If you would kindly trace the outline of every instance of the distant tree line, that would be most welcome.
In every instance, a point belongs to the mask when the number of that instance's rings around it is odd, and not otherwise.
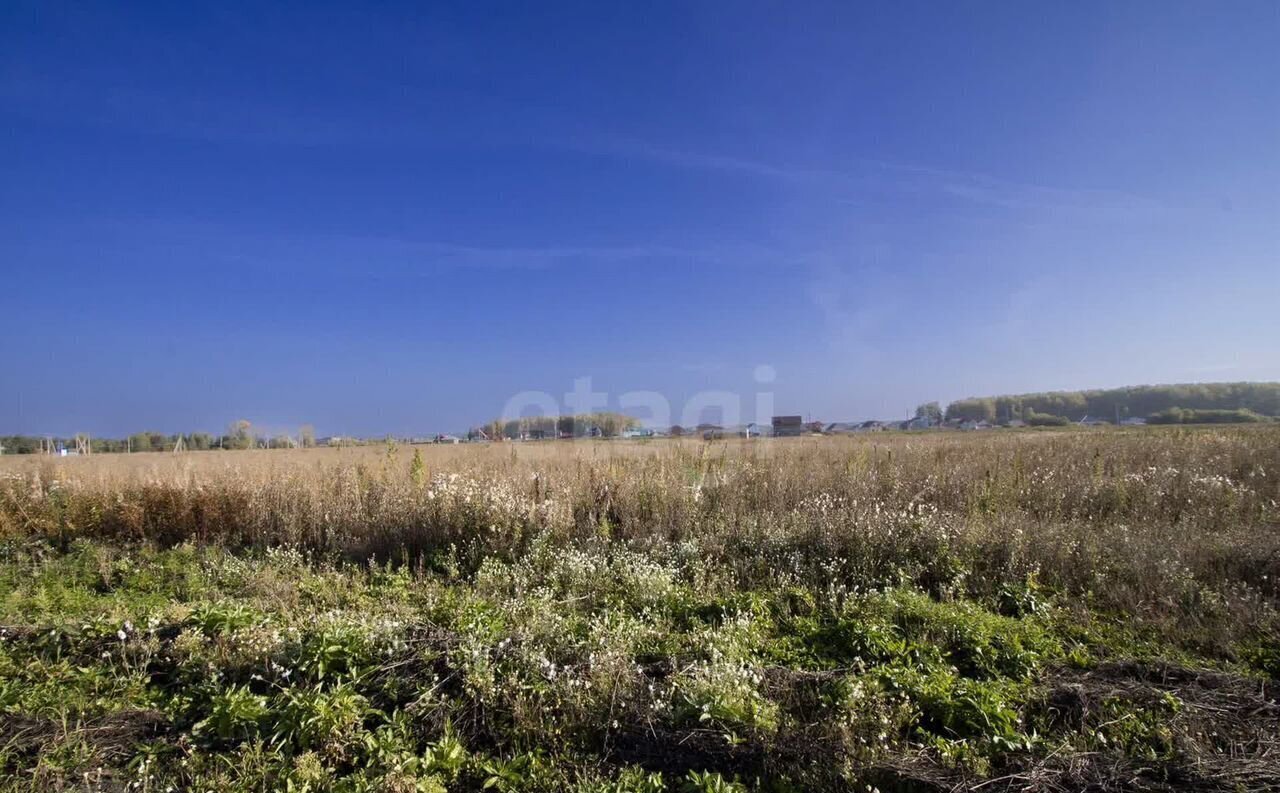
[[[188,450],[273,448],[308,448],[316,445],[315,431],[311,425],[303,425],[296,437],[284,433],[268,436],[257,432],[250,422],[242,419],[232,423],[224,434],[219,435],[203,432],[169,434],[157,431],[143,431],[134,433],[124,438],[90,438],[90,453],[113,453],[173,451],[182,441],[182,447]],[[0,437],[0,454],[39,454],[47,440],[52,440],[54,449],[63,448],[74,451],[77,447],[74,436],[49,438],[45,436],[10,435]]]
[[[1040,414],[1076,421],[1089,417],[1111,420],[1133,417],[1146,418],[1175,409],[1183,411],[1250,411],[1260,417],[1280,417],[1280,383],[1218,383],[1138,386],[1110,389],[1050,392],[963,399],[950,403],[946,409],[946,419],[998,422],[1021,420],[1032,423],[1031,419]]]
[[[1148,423],[1157,424],[1198,424],[1221,423],[1252,423],[1266,421],[1270,419],[1248,409],[1227,410],[1223,409],[1187,409],[1174,407],[1164,411],[1160,411],[1148,417]]]
[[[563,416],[539,416],[494,420],[484,427],[485,434],[492,440],[504,439],[574,437],[598,436],[603,437],[617,437],[627,430],[639,426],[639,419],[615,412],[598,412]]]
[[[1066,426],[1072,423],[1070,419],[1064,416],[1046,413],[1042,413],[1033,411],[1027,411],[1022,419],[1030,426]]]
[[[187,449],[197,450],[215,448],[218,437],[208,433],[168,434],[156,431],[144,431],[131,434],[124,438],[91,438],[89,448],[92,453],[118,453],[131,452],[172,451],[181,437]],[[75,437],[58,437],[12,435],[0,437],[0,446],[5,454],[34,454],[42,452],[42,443],[52,439],[54,449],[63,448],[74,451],[77,447]]]

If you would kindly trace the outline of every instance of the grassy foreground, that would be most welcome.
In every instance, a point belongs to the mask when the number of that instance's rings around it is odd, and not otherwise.
[[[3,460],[0,489],[0,788],[18,790],[728,791],[1026,789],[1268,790],[1280,788],[1280,614],[1280,428],[1270,427],[952,434],[714,444],[695,442],[545,444],[491,447],[142,455],[61,461]]]

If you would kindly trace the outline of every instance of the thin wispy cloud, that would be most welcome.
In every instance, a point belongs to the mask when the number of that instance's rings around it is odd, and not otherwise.
[[[452,143],[473,145],[480,140],[471,135],[465,141],[450,133],[453,116],[437,118],[426,124],[422,118],[384,116],[376,119],[342,116],[245,97],[188,96],[159,91],[120,77],[92,73],[70,74],[29,73],[10,68],[0,73],[0,99],[8,111],[43,120],[58,120],[127,130],[137,134],[279,146],[391,146],[408,149]],[[840,167],[779,162],[711,151],[678,148],[632,138],[609,136],[532,107],[495,100],[486,102],[487,109],[518,120],[522,135],[513,138],[494,130],[482,139],[487,146],[553,149],[761,179],[798,189],[820,190],[838,201],[859,195],[883,193],[931,195],[940,199],[1002,209],[1062,212],[1119,220],[1149,216],[1167,209],[1160,201],[1121,190],[1059,187],[1002,178],[993,175],[913,163],[867,158],[848,160]],[[74,118],[66,115],[69,107],[77,108]]]
[[[569,147],[592,153],[606,154],[629,159],[640,159],[673,166],[741,174],[775,180],[797,183],[822,183],[838,186],[855,187],[873,185],[874,181],[851,174],[823,168],[806,168],[775,164],[720,154],[679,150],[635,140],[608,138],[588,138],[572,142]]]
[[[15,255],[58,248],[70,253],[81,251],[85,256],[118,258],[141,254],[180,266],[215,260],[226,266],[263,271],[301,271],[311,275],[374,274],[405,276],[430,275],[443,269],[540,271],[566,267],[617,267],[633,265],[676,264],[736,269],[762,267],[793,259],[783,252],[747,244],[683,246],[641,242],[611,245],[562,244],[558,245],[495,246],[380,236],[325,234],[257,233],[216,223],[152,218],[109,218],[78,223],[53,242],[37,234],[27,241],[12,239],[2,247]]]
[[[498,99],[484,100],[484,110],[517,120],[518,137],[494,129],[481,137],[455,135],[458,112],[424,119],[416,116],[365,118],[331,113],[244,96],[190,96],[161,91],[129,80],[126,75],[30,72],[10,68],[0,71],[0,99],[8,112],[48,121],[64,121],[127,130],[135,134],[277,146],[388,146],[408,150],[441,145],[481,145],[568,151],[767,180],[796,189],[821,191],[836,201],[869,194],[915,194],[989,208],[1057,213],[1107,220],[1141,219],[1170,209],[1160,201],[1126,191],[1100,188],[1071,188],[1020,181],[976,172],[872,158],[845,159],[840,166],[798,164],[712,151],[679,148],[633,138],[611,136],[537,108]]]
[[[925,193],[969,203],[1014,210],[1068,211],[1118,219],[1152,216],[1169,208],[1163,202],[1125,191],[1099,188],[1069,188],[1022,182],[974,172],[873,159],[854,159],[850,168],[798,166],[712,153],[669,148],[642,141],[622,139],[605,139],[584,143],[574,143],[575,147],[626,158],[641,159],[672,166],[744,175],[796,185],[809,185],[823,187],[835,193],[871,191]]]

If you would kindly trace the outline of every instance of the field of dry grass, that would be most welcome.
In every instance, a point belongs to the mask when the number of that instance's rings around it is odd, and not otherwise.
[[[929,790],[984,784],[986,789],[1264,789],[1277,784],[1279,709],[1272,686],[1280,671],[1280,426],[896,434],[759,441],[597,441],[0,459],[0,709],[11,721],[0,733],[0,773],[63,784],[76,777],[93,790],[127,785],[307,790],[844,790],[851,784]]]

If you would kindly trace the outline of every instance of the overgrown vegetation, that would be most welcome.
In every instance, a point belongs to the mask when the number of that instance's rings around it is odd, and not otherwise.
[[[759,442],[610,442],[194,454],[184,456],[6,461],[0,494],[0,771],[6,789],[390,791],[726,791],[1024,789],[1275,789],[1280,711],[1272,685],[1280,674],[1280,427],[1270,426],[919,435]]]

